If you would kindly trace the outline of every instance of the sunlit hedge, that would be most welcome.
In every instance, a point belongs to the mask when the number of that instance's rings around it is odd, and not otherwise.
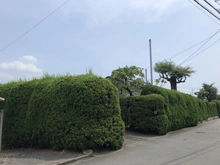
[[[62,149],[68,149],[81,150],[91,148],[106,148],[117,149],[122,148],[124,132],[124,124],[121,118],[121,114],[117,90],[111,82],[103,78],[90,75],[82,75],[78,76],[46,76],[40,79],[35,79],[31,81],[22,81],[0,85],[0,93],[3,98],[4,96],[7,102],[0,104],[4,111],[3,144],[6,148],[17,147],[36,147]]]
[[[152,95],[144,96],[137,96],[127,97],[121,98],[122,117],[125,123],[126,128],[130,129],[131,130],[140,132],[149,133],[164,134],[167,132],[169,124],[169,120],[165,114],[165,103],[164,98],[160,95],[154,94],[150,94]]]
[[[200,122],[206,120],[211,117],[219,116],[220,110],[220,101],[207,102],[199,99],[190,95],[175,91],[155,86],[150,85],[146,85],[143,89],[141,96],[121,98],[122,117],[124,121],[127,128],[133,130],[141,132],[148,132],[160,134],[166,134],[166,132],[179,129],[186,127],[195,126]],[[155,114],[152,112],[158,112]]]
[[[168,108],[167,113],[166,113],[170,122],[170,126],[169,130],[175,130],[186,127],[192,126],[196,126],[199,121],[203,121],[208,119],[210,117],[218,116],[218,114],[217,109],[215,103],[210,103],[199,99],[193,96],[179,92],[172,90],[165,89],[160,87],[150,85],[146,85],[143,90],[141,94],[142,95],[147,95],[153,93],[161,94],[165,99],[166,104],[167,102]]]

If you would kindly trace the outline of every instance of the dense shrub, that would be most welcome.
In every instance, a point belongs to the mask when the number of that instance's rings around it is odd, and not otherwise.
[[[164,134],[168,131],[180,129],[186,127],[195,126],[199,123],[197,122],[206,120],[210,117],[218,116],[220,113],[220,101],[214,101],[210,103],[199,99],[190,95],[179,92],[172,90],[165,89],[160,87],[150,85],[146,85],[143,90],[140,97],[135,97],[121,98],[122,117],[125,123],[126,127],[132,130],[143,132],[151,132],[159,134]],[[157,116],[152,115],[152,106],[156,105],[160,107]],[[162,97],[163,99],[159,98]]]
[[[220,100],[213,100],[212,102],[216,103],[216,107],[218,112],[218,116],[220,116]]]
[[[50,116],[50,112],[54,103],[53,98],[50,91],[53,85],[53,82],[59,77],[55,77],[49,76],[47,75],[37,82],[30,98],[29,106],[28,108],[25,122],[27,126],[27,133],[29,138],[30,146],[35,146],[39,147],[50,148],[52,147],[48,139],[49,139],[49,135],[46,131],[46,124],[47,120]]]
[[[130,116],[128,115],[130,115],[129,110],[129,105],[130,107],[128,100],[129,97],[124,96],[120,96],[120,104],[121,112],[121,116],[123,120],[125,127],[128,127],[129,125],[130,119],[129,121]]]
[[[19,83],[17,82],[10,82],[6,84],[1,84],[0,87],[0,97],[7,98],[8,96],[10,92],[11,88],[13,85]],[[3,102],[1,100],[0,103],[0,109],[3,109],[6,103],[7,103],[7,99]]]
[[[135,96],[123,98],[121,98],[122,119],[123,119],[127,128],[131,130],[148,133],[154,133],[159,134],[161,135],[166,133],[168,128],[169,122],[168,118],[165,114],[165,109],[164,109],[166,102],[165,104],[164,98],[160,95],[154,94],[150,94],[152,95],[142,96]]]
[[[26,126],[27,126],[25,122],[28,106],[31,95],[34,89],[34,85],[32,81],[27,82],[23,81],[19,81],[19,82],[6,85],[5,84],[5,89],[11,88],[9,89],[7,94],[3,94],[3,95],[6,99],[6,101],[4,107],[4,113],[3,134],[3,144],[7,147],[20,147],[25,146],[27,145],[28,137],[26,137]]]
[[[6,98],[6,102],[4,106],[5,115],[4,119],[3,144],[8,147],[26,147],[31,146],[60,149],[68,149],[81,150],[91,148],[97,148],[108,147],[112,149],[118,149],[122,147],[124,131],[124,124],[121,118],[121,114],[117,90],[111,82],[102,78],[90,75],[82,75],[80,76],[71,76],[45,77],[39,80],[34,80],[26,82],[18,82],[10,86],[10,91]],[[0,86],[0,94],[4,92],[3,87]]]

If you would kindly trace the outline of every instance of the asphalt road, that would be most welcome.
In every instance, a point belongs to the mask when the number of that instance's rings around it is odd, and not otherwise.
[[[168,133],[167,135],[161,136],[155,136],[143,135],[130,132],[127,132],[125,138],[125,143],[123,149],[113,152],[106,154],[97,154],[93,157],[81,160],[72,164],[73,165],[134,165],[220,165],[220,118],[215,120],[200,124],[196,127],[192,127]]]

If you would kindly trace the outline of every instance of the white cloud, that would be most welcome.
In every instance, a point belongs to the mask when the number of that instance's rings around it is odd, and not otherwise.
[[[188,4],[188,1],[182,0],[79,0],[74,0],[65,5],[61,10],[65,16],[69,16],[76,13],[80,14],[85,17],[89,25],[95,25],[119,22],[142,22],[147,23],[157,21],[167,14],[170,14],[179,9],[185,7],[185,4]],[[51,0],[50,3],[57,6],[57,2]]]
[[[23,79],[23,78],[28,79],[33,77],[37,77],[42,75],[43,74],[43,70],[37,67],[34,63],[38,62],[37,61],[37,59],[35,57],[31,56],[24,56],[19,60],[11,62],[1,62],[0,65],[0,71],[1,69],[0,77],[1,83],[4,82],[6,82],[12,80],[16,80],[20,78]],[[23,62],[24,61],[26,62]]]
[[[43,70],[38,68],[33,64],[26,64],[19,61],[13,61],[15,62],[10,62],[8,63],[4,62],[0,63],[0,69],[8,71],[9,70],[24,72],[35,73],[41,73],[42,71]]]
[[[36,63],[38,61],[37,58],[33,57],[35,56],[25,55],[27,56],[23,56],[22,59],[21,57],[22,61],[30,63]]]

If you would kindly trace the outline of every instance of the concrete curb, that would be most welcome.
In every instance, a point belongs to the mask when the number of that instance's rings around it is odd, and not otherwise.
[[[79,160],[87,157],[91,157],[93,153],[94,152],[90,152],[90,153],[77,157],[67,160],[64,161],[51,164],[52,165],[65,165]]]

